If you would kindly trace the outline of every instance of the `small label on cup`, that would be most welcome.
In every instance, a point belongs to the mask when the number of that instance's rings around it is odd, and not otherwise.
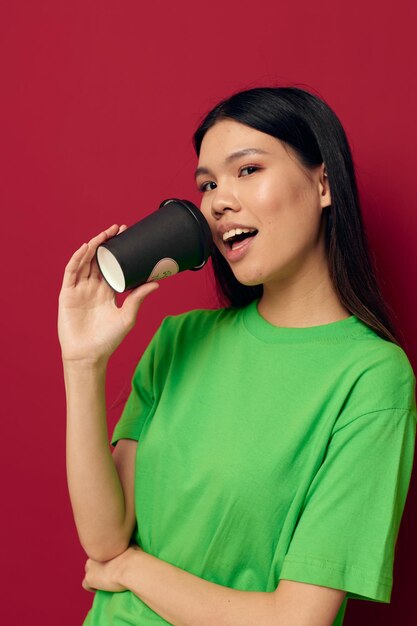
[[[160,260],[154,267],[149,277],[146,282],[152,282],[150,281],[160,280],[175,274],[179,272],[179,264],[173,259],[168,257]]]

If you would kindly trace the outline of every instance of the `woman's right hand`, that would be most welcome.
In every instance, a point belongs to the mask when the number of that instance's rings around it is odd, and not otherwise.
[[[158,283],[154,281],[139,286],[130,293],[119,308],[116,303],[116,293],[106,282],[100,273],[95,257],[96,248],[109,238],[125,230],[126,226],[119,227],[115,224],[83,245],[75,252],[66,266],[61,290],[59,295],[58,334],[64,362],[77,362],[106,363],[112,354],[135,324],[139,307],[146,296],[159,287]]]

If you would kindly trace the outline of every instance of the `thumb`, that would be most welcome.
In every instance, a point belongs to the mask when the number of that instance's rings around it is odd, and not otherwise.
[[[123,303],[122,308],[124,314],[130,319],[131,323],[135,322],[138,311],[144,299],[151,293],[159,288],[159,282],[153,281],[141,285],[132,291]]]

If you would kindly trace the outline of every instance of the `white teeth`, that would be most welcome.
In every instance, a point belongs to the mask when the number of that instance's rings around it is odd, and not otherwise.
[[[236,228],[238,229],[233,229],[224,233],[223,236],[223,241],[226,241],[236,235],[249,232],[253,232],[257,229],[251,228],[242,228],[244,229]]]

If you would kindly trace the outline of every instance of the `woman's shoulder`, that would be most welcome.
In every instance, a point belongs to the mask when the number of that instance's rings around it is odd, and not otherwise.
[[[415,381],[415,374],[411,363],[405,350],[400,346],[388,340],[383,339],[375,334],[371,333],[363,338],[360,347],[362,359],[361,360],[364,370],[364,374],[370,380],[374,375],[381,384],[397,384],[402,381]]]
[[[376,411],[393,410],[411,411],[416,417],[416,380],[415,373],[406,352],[399,345],[371,334],[367,337],[363,337],[361,342],[357,346],[361,352],[355,351],[357,359],[351,370],[350,389],[343,412],[347,421],[359,415]]]

